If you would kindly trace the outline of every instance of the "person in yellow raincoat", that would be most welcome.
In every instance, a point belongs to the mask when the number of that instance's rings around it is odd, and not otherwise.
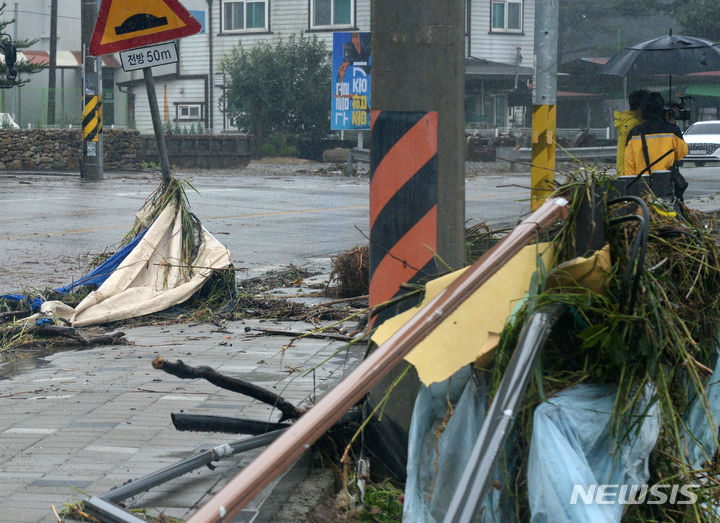
[[[667,121],[664,101],[660,93],[651,93],[642,103],[641,110],[644,122],[636,126],[628,134],[625,150],[624,169],[626,175],[650,174],[654,171],[670,170],[688,153],[688,147],[679,128],[675,125]]]
[[[614,111],[614,124],[618,134],[617,157],[617,176],[625,175],[624,168],[625,148],[628,134],[631,129],[644,122],[640,112],[640,108],[643,101],[650,93],[644,89],[640,89],[630,93],[628,100],[630,109],[622,112],[618,111]]]

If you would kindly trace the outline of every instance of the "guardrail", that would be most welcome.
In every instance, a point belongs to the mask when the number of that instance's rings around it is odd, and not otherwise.
[[[617,146],[599,146],[595,147],[561,148],[556,146],[556,160],[572,160],[576,159],[585,160],[615,160],[617,153]],[[496,150],[497,159],[511,162],[511,169],[517,161],[517,163],[530,163],[532,158],[531,149],[526,147],[519,148],[503,146],[499,146]],[[346,170],[346,176],[352,176],[355,162],[370,163],[370,151],[366,149],[353,148],[348,150]]]
[[[572,160],[576,159],[587,160],[615,160],[617,153],[617,146],[599,146],[601,147],[556,148],[556,160]],[[500,146],[496,150],[497,158],[508,161],[512,164],[516,162],[530,163],[532,158],[531,149],[526,147],[520,148]]]
[[[350,176],[353,174],[354,166],[354,162],[370,163],[370,153],[369,149],[352,148],[348,150],[346,169],[345,175]]]
[[[531,128],[500,127],[498,128],[475,128],[470,126],[466,128],[466,134],[471,135],[477,135],[485,137],[497,137],[506,135],[518,137],[521,136],[529,136],[532,132]],[[556,129],[556,136],[563,138],[572,138],[582,132],[586,131],[599,138],[609,139],[615,135],[613,127],[603,127],[601,128],[560,128]]]

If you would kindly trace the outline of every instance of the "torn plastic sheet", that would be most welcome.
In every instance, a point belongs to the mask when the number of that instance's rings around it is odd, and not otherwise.
[[[54,291],[64,295],[71,292],[76,289],[90,285],[101,286],[116,269],[128,255],[137,245],[145,234],[145,230],[127,245],[115,253],[100,265],[84,276],[63,287],[53,289]],[[39,297],[32,297],[27,295],[15,294],[0,295],[0,299],[21,303],[28,307],[34,312],[39,312],[45,300]]]
[[[409,436],[408,466],[404,502],[403,521],[415,523],[431,523],[442,520],[459,483],[469,456],[476,441],[486,414],[489,387],[484,378],[471,375],[470,366],[465,366],[445,381],[422,387],[415,402]],[[516,520],[511,500],[503,489],[493,488],[480,507],[475,521],[498,523]],[[502,460],[495,472],[495,485],[505,485]],[[442,425],[447,423],[443,431]]]
[[[48,301],[42,305],[41,312],[61,319],[76,327],[94,325],[136,317],[160,311],[185,301],[197,292],[216,270],[225,269],[231,265],[230,252],[203,227],[201,231],[202,240],[194,257],[186,267],[183,257],[183,230],[182,209],[174,203],[166,205],[138,243],[99,288],[90,293],[74,308],[59,301]]]
[[[640,496],[637,489],[647,484],[649,478],[648,463],[650,454],[657,441],[660,425],[659,407],[656,402],[650,406],[634,434],[614,455],[610,454],[610,422],[616,395],[615,386],[584,384],[560,392],[535,409],[528,468],[528,492],[532,523],[578,523],[590,521],[600,523],[620,522],[625,506],[621,503],[596,504],[596,496],[586,503],[580,492],[587,494],[592,486],[611,485],[609,496],[622,495],[621,485],[627,485],[623,499]],[[692,401],[686,417],[687,430],[692,433],[687,442],[691,465],[699,469],[702,462],[715,453],[717,446],[717,422],[720,418],[720,359],[717,360],[714,371],[705,388],[711,415],[710,420],[699,397]],[[640,411],[650,402],[653,391],[647,386]],[[573,489],[578,489],[575,501],[572,505]]]

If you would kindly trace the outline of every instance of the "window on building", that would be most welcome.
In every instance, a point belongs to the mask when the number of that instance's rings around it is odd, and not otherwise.
[[[224,1],[222,5],[223,7],[223,31],[247,31],[268,30],[267,23],[268,15],[267,17],[268,1],[264,0],[262,1]]]
[[[177,120],[201,120],[203,117],[203,104],[177,104]]]
[[[311,0],[311,24],[312,28],[320,28],[346,26],[350,27],[354,25],[354,4],[353,0]]]
[[[522,32],[522,22],[523,7],[522,0],[491,0],[491,30],[494,32]]]

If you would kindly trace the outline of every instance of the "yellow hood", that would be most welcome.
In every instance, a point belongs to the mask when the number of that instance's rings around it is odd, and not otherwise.
[[[618,111],[614,111],[614,124],[615,128],[619,130],[625,128],[628,130],[635,126],[640,124],[643,121],[635,111],[627,110],[622,112]]]

